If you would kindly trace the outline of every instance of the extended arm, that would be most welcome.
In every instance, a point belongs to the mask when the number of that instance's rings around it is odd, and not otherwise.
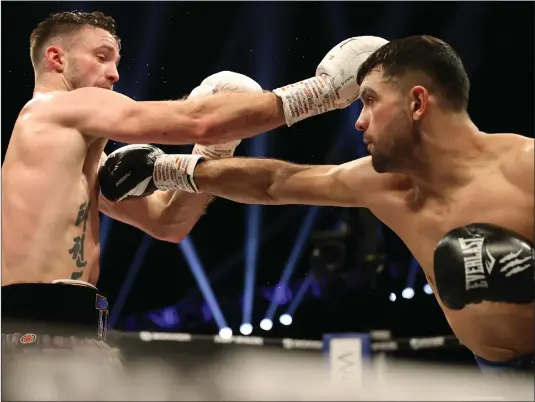
[[[404,179],[402,176],[386,174],[382,175],[376,173],[371,165],[371,159],[367,157],[337,166],[310,166],[293,164],[277,160],[244,158],[237,158],[203,162],[197,165],[193,177],[199,191],[213,194],[239,202],[259,204],[297,204],[339,206],[346,207],[369,206],[375,203],[383,197],[387,199],[389,195],[386,191],[391,191],[401,187]]]
[[[77,90],[57,95],[50,101],[46,111],[48,115],[56,116],[61,125],[75,128],[84,135],[109,138],[120,142],[133,143],[184,144],[196,143],[203,144],[219,143],[252,136],[277,127],[285,123],[281,100],[273,93],[223,93],[203,98],[175,101],[137,102],[123,95],[99,88],[82,88]]]
[[[290,125],[312,116],[348,106],[358,97],[359,87],[355,80],[344,78],[354,75],[359,67],[370,54],[386,43],[383,38],[365,36],[348,39],[335,46],[322,61],[316,71],[316,76],[269,92],[257,93],[221,93],[208,97],[181,101],[137,102],[125,96],[99,88],[83,88],[49,97],[43,102],[48,102],[48,108],[41,108],[42,112],[59,120],[60,124],[75,128],[83,134],[89,136],[110,138],[122,142],[133,143],[184,144],[196,143],[204,145],[216,144],[250,137],[285,124]],[[214,94],[228,85],[223,82],[213,81]]]

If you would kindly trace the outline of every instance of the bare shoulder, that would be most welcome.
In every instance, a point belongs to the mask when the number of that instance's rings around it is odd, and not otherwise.
[[[80,107],[88,103],[97,103],[107,98],[113,92],[99,88],[86,87],[70,91],[54,91],[38,95],[26,104],[23,111],[44,112],[55,118],[67,116],[80,109]]]
[[[56,130],[73,135],[81,136],[89,144],[93,142],[96,138],[89,133],[81,132],[78,128],[77,121],[84,117],[82,115],[91,109],[85,106],[89,103],[97,105],[103,101],[102,96],[107,96],[106,92],[112,92],[97,88],[88,87],[70,91],[57,91],[41,94],[28,102],[21,111],[19,118],[24,117],[22,120],[30,120],[33,124],[54,126]]]
[[[511,133],[497,133],[488,135],[488,139],[493,145],[495,147],[507,152],[518,152],[523,149],[525,150],[531,146],[533,150],[534,139],[519,134]]]
[[[56,123],[60,123],[71,113],[74,99],[71,99],[71,92],[61,91],[54,91],[38,95],[26,103],[21,112],[21,117],[24,116],[24,120],[27,119],[37,120],[39,122]]]
[[[37,154],[47,153],[49,156],[61,149],[80,150],[75,154],[84,154],[90,142],[77,130],[62,123],[59,118],[55,115],[55,111],[57,99],[64,95],[59,92],[55,93],[54,92],[41,95],[36,97],[27,102],[22,109],[15,124],[10,142],[10,144],[18,148],[22,147],[27,153],[35,148]]]
[[[339,178],[348,188],[348,190],[360,195],[360,204],[364,207],[368,208],[382,219],[387,219],[392,211],[398,211],[406,206],[406,202],[413,186],[412,181],[406,176],[401,174],[387,173],[379,173],[374,170],[372,163],[372,158],[369,156],[335,167],[339,172]]]
[[[498,147],[497,152],[500,162],[500,167],[507,179],[520,188],[533,192],[534,188],[535,162],[534,145],[534,139],[516,134],[496,134],[496,139]]]
[[[386,173],[377,173],[373,167],[371,157],[367,156],[338,166],[335,169],[339,171],[340,174],[344,176],[345,181],[354,185],[363,186],[367,188],[379,189],[383,191],[401,191],[406,190],[412,187],[412,183],[408,177],[402,174]]]
[[[534,140],[533,138],[529,138],[518,134],[495,134],[491,136],[496,138],[496,144],[498,152],[502,155],[502,162],[505,164],[513,164],[516,162],[528,162],[533,164]]]

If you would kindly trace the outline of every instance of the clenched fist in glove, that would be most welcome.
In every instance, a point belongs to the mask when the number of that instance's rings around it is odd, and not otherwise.
[[[115,151],[108,156],[100,168],[98,174],[102,195],[111,201],[118,202],[130,198],[150,196],[156,190],[178,189],[190,192],[198,192],[194,182],[190,179],[199,160],[204,158],[200,155],[167,155],[160,149],[151,145],[135,145],[125,146]]]
[[[262,93],[262,88],[258,83],[245,75],[229,71],[224,71],[214,74],[205,79],[202,83],[191,92],[188,99],[197,98],[214,94],[220,92],[235,92]],[[234,152],[241,141],[237,140],[221,144],[206,146],[196,144],[192,153],[201,155],[208,159],[216,159],[228,157],[232,157]]]
[[[112,201],[120,201],[127,198],[134,197],[142,197],[150,195],[157,189],[154,182],[153,177],[154,165],[158,157],[164,154],[159,148],[149,145],[127,145],[115,151],[109,155],[99,169],[98,176],[102,194],[106,198]]]
[[[332,48],[318,66],[315,77],[273,90],[282,100],[286,122],[288,126],[306,118],[333,110],[345,108],[358,98],[359,92],[359,87],[356,80],[357,71],[370,54],[389,42],[383,38],[371,36],[362,36],[347,39]]]

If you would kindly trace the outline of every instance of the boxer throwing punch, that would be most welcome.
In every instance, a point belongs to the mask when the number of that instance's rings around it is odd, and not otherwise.
[[[357,77],[363,109],[354,127],[360,131],[371,155],[339,166],[303,166],[275,160],[238,158],[190,163],[191,157],[187,155],[161,156],[182,159],[183,165],[174,171],[174,182],[162,184],[180,190],[213,194],[243,203],[264,204],[302,204],[368,208],[403,240],[420,264],[454,333],[476,356],[477,363],[484,369],[533,368],[534,325],[534,140],[513,134],[489,134],[481,132],[470,119],[467,112],[469,81],[460,58],[448,44],[430,36],[415,36],[393,41],[377,50],[361,65]],[[159,177],[159,160],[137,164],[135,159],[125,157],[121,168],[137,175],[139,181],[149,177]],[[163,185],[157,180],[154,187]]]
[[[347,106],[358,93],[350,93],[355,87],[342,85],[344,73],[340,66],[358,63],[386,41],[378,38],[364,42],[366,48],[349,47],[338,54],[340,58],[327,63],[318,76],[295,85],[300,92],[285,97],[279,92],[262,92],[257,84],[247,77],[232,73],[217,74],[204,81],[197,94],[216,93],[211,96],[196,96],[184,101],[138,102],[112,91],[114,83],[119,80],[118,69],[120,44],[113,19],[101,13],[65,12],[52,15],[38,25],[31,35],[31,56],[35,74],[34,97],[23,107],[15,124],[2,170],[2,225],[7,236],[2,237],[2,307],[4,332],[37,334],[38,323],[43,322],[45,331],[51,321],[68,322],[89,326],[95,337],[101,339],[106,326],[101,319],[107,308],[106,300],[100,296],[96,304],[96,285],[99,273],[99,209],[114,218],[137,227],[159,239],[178,242],[189,232],[202,213],[210,196],[179,191],[158,191],[148,197],[117,204],[100,198],[97,171],[105,156],[103,151],[108,139],[129,143],[196,144],[193,160],[230,156],[239,140],[285,124],[290,125],[304,118]],[[172,171],[181,160],[166,160],[166,168]],[[20,336],[21,343],[36,343],[32,336]],[[302,94],[311,87],[314,93],[311,97],[303,98]],[[162,189],[168,189],[164,182],[176,178],[166,176],[164,171]],[[122,185],[131,184],[132,179],[125,177]]]

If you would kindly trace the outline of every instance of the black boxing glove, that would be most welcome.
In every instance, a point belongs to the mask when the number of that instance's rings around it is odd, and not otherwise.
[[[149,196],[157,190],[177,189],[190,192],[198,192],[192,177],[194,169],[197,163],[204,158],[200,155],[167,155],[160,149],[151,145],[127,145],[110,154],[99,169],[98,176],[103,196],[111,201],[118,202],[129,198]]]
[[[115,202],[132,197],[145,197],[157,190],[153,177],[154,165],[158,157],[165,153],[158,148],[150,145],[129,145],[118,149],[109,155],[99,169],[98,176],[102,193],[105,198]]]
[[[534,266],[535,256],[534,245],[528,240],[513,232],[495,225],[478,223],[455,229],[446,234],[438,244],[434,254],[434,269],[437,291],[443,303],[450,309],[459,310],[470,304],[486,301],[524,304],[534,302],[535,272]]]

